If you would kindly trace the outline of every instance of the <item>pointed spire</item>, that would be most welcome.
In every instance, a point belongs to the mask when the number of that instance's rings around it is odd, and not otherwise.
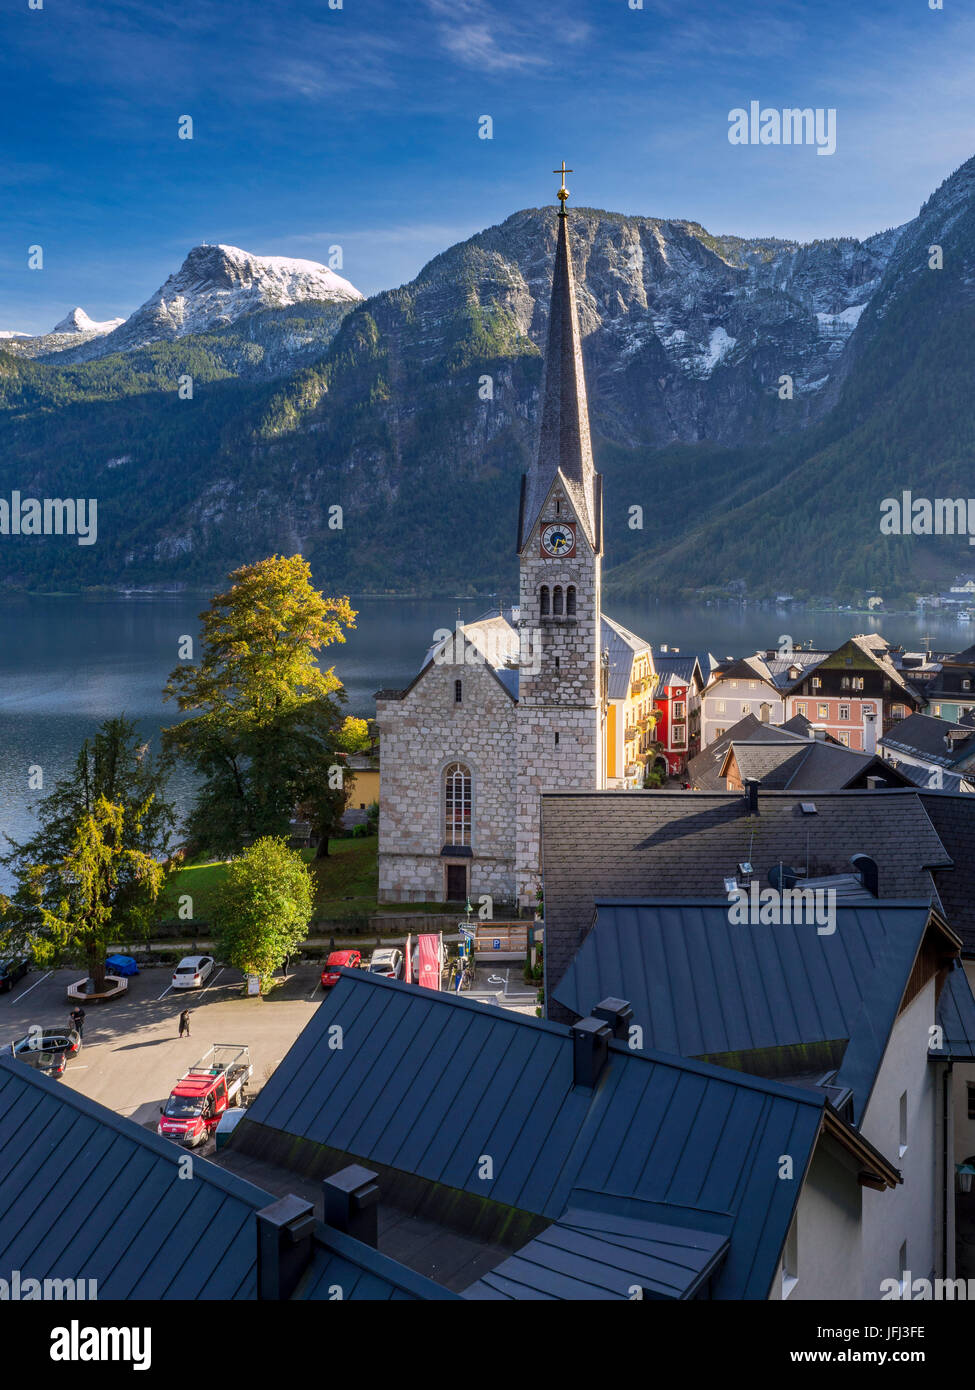
[[[598,480],[592,457],[587,398],[565,203],[564,173],[559,196],[562,204],[558,216],[558,229],[542,399],[540,436],[536,459],[526,478],[519,549],[525,546],[557,474],[561,471],[574,508],[591,544],[599,551]]]

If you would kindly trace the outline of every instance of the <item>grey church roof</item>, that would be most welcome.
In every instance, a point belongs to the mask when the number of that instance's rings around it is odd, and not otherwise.
[[[591,446],[588,407],[568,229],[568,215],[562,210],[557,217],[557,238],[542,397],[539,441],[535,461],[524,482],[518,543],[519,551],[525,547],[554,482],[560,473],[580,524],[594,550],[602,550],[602,525],[599,475],[595,471]]]

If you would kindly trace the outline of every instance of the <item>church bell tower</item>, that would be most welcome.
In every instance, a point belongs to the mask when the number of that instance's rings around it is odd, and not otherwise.
[[[518,783],[515,872],[520,906],[534,906],[540,867],[540,794],[545,791],[594,790],[603,785],[602,712],[600,649],[602,522],[601,477],[594,468],[566,208],[565,165],[562,161],[556,248],[537,455],[530,472],[523,477],[519,522],[521,663],[518,702]]]

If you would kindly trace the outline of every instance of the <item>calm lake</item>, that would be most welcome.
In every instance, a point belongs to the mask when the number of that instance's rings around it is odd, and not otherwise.
[[[13,598],[0,602],[0,831],[20,839],[33,829],[35,805],[45,792],[28,790],[28,768],[42,766],[46,791],[72,765],[81,743],[103,719],[122,712],[137,721],[145,736],[157,742],[159,729],[176,720],[175,707],[162,701],[161,690],[170,671],[177,665],[179,638],[199,631],[198,615],[207,603],[206,595],[136,596]],[[743,655],[777,644],[783,633],[795,642],[834,647],[854,632],[880,631],[889,639],[916,648],[926,633],[936,648],[952,651],[967,647],[975,638],[975,629],[948,618],[801,612],[751,607],[648,607],[609,601],[606,612],[657,646],[665,642],[686,652]],[[358,611],[357,629],[326,655],[347,689],[349,714],[374,715],[373,693],[381,687],[401,687],[412,678],[438,627],[451,627],[458,616],[470,621],[490,607],[490,600],[352,599]],[[185,805],[192,787],[185,775],[172,788],[176,803]],[[0,869],[0,887],[10,882]]]

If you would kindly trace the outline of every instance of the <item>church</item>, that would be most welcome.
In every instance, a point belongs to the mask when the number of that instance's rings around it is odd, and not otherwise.
[[[416,677],[404,690],[380,690],[376,696],[381,755],[378,893],[381,902],[477,902],[485,895],[506,908],[532,909],[540,883],[540,792],[642,786],[642,770],[652,743],[654,670],[651,646],[602,613],[603,480],[594,467],[569,235],[563,167],[538,446],[530,472],[523,477],[517,539],[520,573],[519,606],[437,633]]]

